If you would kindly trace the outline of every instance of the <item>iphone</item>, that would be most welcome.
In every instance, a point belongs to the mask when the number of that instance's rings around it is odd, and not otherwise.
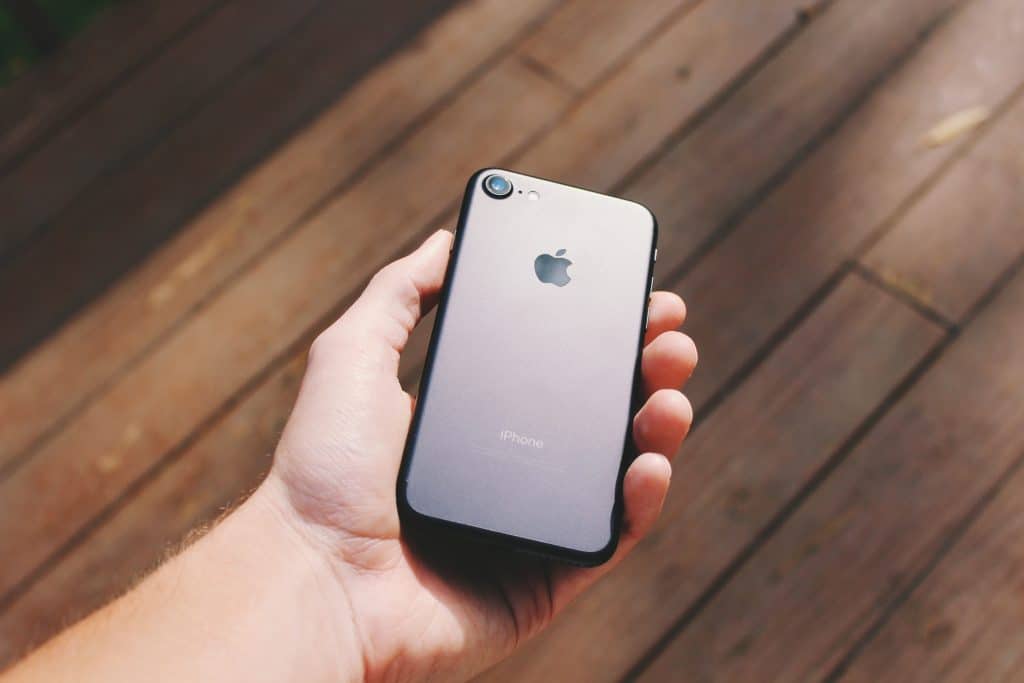
[[[578,564],[595,565],[607,560],[616,548],[621,518],[623,473],[635,455],[630,426],[640,398],[639,366],[656,254],[657,226],[653,214],[641,204],[511,171],[493,168],[474,173],[467,186],[399,478],[397,495],[404,524],[441,526],[499,544]]]

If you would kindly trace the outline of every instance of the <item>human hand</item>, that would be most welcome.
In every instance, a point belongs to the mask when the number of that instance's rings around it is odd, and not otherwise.
[[[364,678],[371,680],[465,679],[511,653],[518,645],[544,628],[570,601],[619,562],[654,525],[668,489],[671,470],[668,458],[677,451],[693,419],[690,405],[679,389],[693,371],[698,356],[693,341],[676,330],[685,318],[685,306],[677,295],[661,291],[652,294],[642,364],[646,401],[633,421],[639,456],[629,467],[623,485],[625,516],[620,544],[613,558],[602,567],[583,569],[528,557],[491,556],[446,561],[410,546],[401,534],[396,501],[396,481],[415,400],[401,388],[397,375],[400,355],[416,322],[433,304],[443,282],[452,236],[439,230],[415,252],[381,270],[341,318],[318,337],[312,347],[301,391],[278,447],[272,472],[261,488],[285,522],[329,564],[338,590],[325,591],[324,609],[340,622],[336,631],[355,636]]]

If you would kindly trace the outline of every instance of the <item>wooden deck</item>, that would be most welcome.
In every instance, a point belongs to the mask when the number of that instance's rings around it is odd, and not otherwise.
[[[542,637],[482,678],[487,681],[722,680],[990,680],[1019,676],[1024,666],[1024,390],[1024,4],[1017,0],[549,0],[377,3],[361,13],[325,0],[138,0],[119,6],[49,62],[0,93],[0,421],[0,665],[118,592],[261,479],[297,389],[309,340],[350,303],[372,272],[439,226],[452,225],[465,178],[478,167],[497,164],[637,199],[652,207],[661,224],[657,285],[683,294],[702,363],[689,388],[698,423],[675,466],[673,489],[657,532]],[[421,329],[404,364],[404,382],[414,386],[427,339]]]

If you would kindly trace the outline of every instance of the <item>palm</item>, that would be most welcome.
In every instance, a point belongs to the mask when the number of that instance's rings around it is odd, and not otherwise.
[[[545,626],[555,613],[546,587],[545,570],[539,560],[519,560],[513,564],[499,565],[497,559],[475,557],[470,564],[453,564],[435,555],[425,556],[402,542],[390,542],[388,550],[395,563],[377,572],[367,572],[352,581],[350,593],[375,597],[366,605],[357,597],[352,601],[366,640],[380,644],[372,652],[371,670],[386,672],[394,662],[422,662],[451,674],[456,672],[467,675],[480,670],[510,653],[517,644]]]
[[[518,643],[540,630],[573,597],[625,554],[654,521],[668,482],[667,464],[662,456],[648,453],[632,464],[625,483],[626,533],[615,558],[606,567],[590,570],[568,568],[535,559],[485,551],[468,560],[465,553],[447,553],[435,544],[428,548],[415,547],[401,536],[394,487],[414,402],[397,381],[398,356],[420,313],[420,300],[439,289],[447,254],[447,240],[433,237],[419,251],[383,270],[353,307],[314,344],[301,393],[277,451],[274,471],[287,487],[294,511],[320,533],[340,563],[339,575],[361,637],[369,671],[393,675],[395,666],[425,674],[443,670],[448,676],[474,673],[509,653]],[[671,330],[681,324],[685,309],[674,294],[653,296],[643,365],[645,384],[651,396],[636,418],[635,431],[640,450],[672,455],[690,425],[689,407],[676,389],[689,375],[697,359],[690,340]]]
[[[541,561],[516,559],[511,566],[486,555],[474,557],[474,563],[446,564],[443,553],[412,547],[401,536],[394,486],[413,402],[393,378],[348,372],[348,368],[361,368],[361,363],[346,364],[340,375],[333,372],[317,350],[313,351],[305,384],[281,443],[275,465],[290,490],[292,504],[310,521],[336,535],[339,553],[351,569],[345,578],[347,593],[364,639],[375,644],[370,668],[386,669],[400,651],[415,643],[415,659],[435,661],[439,653],[471,651],[480,655],[473,671],[511,651],[515,644],[547,623],[555,612],[548,591],[551,570]],[[326,402],[320,390],[345,385],[346,392]],[[360,410],[345,410],[343,396],[359,397]],[[365,410],[379,417],[373,420],[359,419]],[[332,436],[344,434],[343,444]],[[322,411],[321,406],[330,406],[330,415]]]

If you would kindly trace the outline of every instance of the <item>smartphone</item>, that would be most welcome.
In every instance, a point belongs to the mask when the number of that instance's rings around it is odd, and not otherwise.
[[[597,565],[610,558],[617,545],[621,518],[623,474],[635,455],[630,425],[640,397],[639,369],[656,253],[657,226],[653,213],[638,203],[506,170],[489,167],[471,176],[465,193],[398,482],[398,501],[404,522],[455,529],[484,540],[576,564]]]

